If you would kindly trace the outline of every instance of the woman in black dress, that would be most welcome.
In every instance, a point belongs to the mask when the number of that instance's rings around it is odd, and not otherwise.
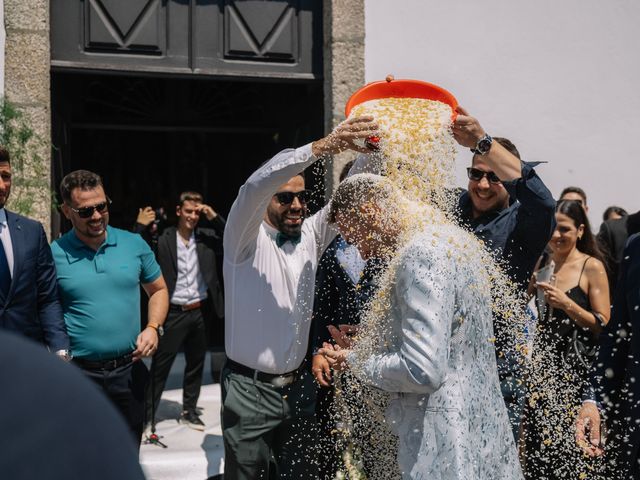
[[[585,458],[575,443],[574,430],[575,418],[582,402],[582,396],[588,385],[588,373],[595,355],[598,335],[610,317],[609,289],[605,268],[584,210],[579,201],[559,201],[556,211],[557,226],[548,245],[548,252],[541,257],[529,287],[529,293],[538,295],[539,318],[535,332],[532,354],[528,367],[527,388],[521,432],[521,450],[524,474],[527,479],[599,479],[605,465],[602,459],[592,460]]]

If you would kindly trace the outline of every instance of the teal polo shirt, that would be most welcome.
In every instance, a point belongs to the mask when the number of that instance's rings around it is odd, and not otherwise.
[[[104,360],[120,357],[135,350],[137,337],[140,332],[140,284],[150,283],[161,275],[161,270],[150,248],[140,235],[108,226],[106,240],[97,251],[84,244],[72,230],[53,242],[51,248],[56,266],[59,291],[72,352],[75,357],[91,360]]]

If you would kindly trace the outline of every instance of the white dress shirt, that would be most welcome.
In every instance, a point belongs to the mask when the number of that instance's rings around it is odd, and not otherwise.
[[[187,245],[176,230],[177,254],[177,277],[174,292],[171,298],[171,303],[177,305],[187,305],[201,301],[207,298],[207,285],[200,271],[196,247],[195,234],[192,232]]]
[[[13,277],[14,258],[13,253],[12,242],[8,226],[8,222],[5,209],[1,207],[0,212],[0,240],[4,248],[11,277]]]
[[[263,221],[267,206],[280,186],[316,161],[309,144],[301,148],[282,151],[254,173],[241,188],[229,214],[224,235],[225,327],[225,344],[227,356],[238,363],[267,373],[282,374],[298,368],[306,356],[313,303],[316,271],[322,253],[338,232],[326,223],[327,207],[305,220],[302,225],[301,240],[298,244],[285,243],[281,249],[276,242],[277,231]]]
[[[336,246],[335,254],[339,264],[350,279],[353,285],[357,285],[360,281],[366,265],[366,261],[362,259],[361,255],[357,247],[346,242],[343,237],[339,237]]]

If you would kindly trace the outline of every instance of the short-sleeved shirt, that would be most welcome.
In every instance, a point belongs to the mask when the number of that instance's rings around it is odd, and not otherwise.
[[[135,350],[136,339],[140,331],[140,284],[150,283],[161,275],[161,271],[152,251],[140,235],[108,226],[106,241],[96,251],[84,244],[72,230],[52,243],[52,251],[56,266],[61,299],[72,352],[75,357],[93,360],[102,360],[120,357]]]

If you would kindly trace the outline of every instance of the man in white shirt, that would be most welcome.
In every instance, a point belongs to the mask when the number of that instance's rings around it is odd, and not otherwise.
[[[155,426],[155,414],[172,365],[180,347],[184,346],[185,364],[183,387],[183,411],[180,417],[180,422],[196,430],[204,430],[204,425],[197,412],[196,408],[201,388],[203,368],[207,349],[207,323],[222,317],[224,308],[221,288],[217,272],[216,255],[220,249],[225,223],[224,218],[215,212],[211,206],[204,204],[201,193],[187,191],[180,194],[176,210],[178,221],[177,227],[167,227],[158,241],[158,261],[169,290],[170,306],[163,333],[153,360],[146,398],[146,420]],[[202,215],[211,223],[211,228],[201,228],[197,225]]]
[[[326,222],[326,207],[305,221],[307,195],[302,172],[320,158],[349,149],[366,153],[370,150],[355,143],[378,134],[377,127],[370,116],[345,121],[326,137],[300,148],[284,150],[258,169],[241,188],[230,212],[224,236],[224,271],[226,303],[225,347],[228,360],[222,372],[222,424],[225,452],[225,479],[289,478],[294,479],[317,478],[317,468],[309,455],[315,442],[315,386],[306,361],[317,265],[323,251],[337,234]]]

